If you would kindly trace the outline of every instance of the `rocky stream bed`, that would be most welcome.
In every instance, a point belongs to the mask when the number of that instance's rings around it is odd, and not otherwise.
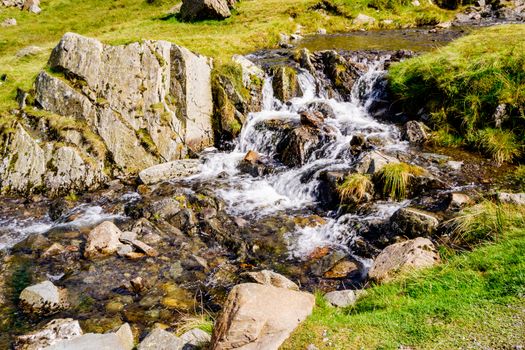
[[[420,237],[445,240],[446,221],[467,203],[498,184],[504,171],[492,167],[489,161],[475,154],[436,148],[423,143],[429,137],[424,125],[399,114],[387,93],[385,75],[390,63],[418,54],[413,51],[441,45],[462,33],[456,29],[421,35],[406,31],[306,38],[299,46],[302,50],[284,49],[258,52],[238,59],[248,73],[243,82],[259,86],[250,90],[250,101],[245,101],[223,77],[221,88],[212,91],[221,108],[233,108],[232,117],[244,126],[236,131],[222,123],[223,149],[203,147],[194,160],[180,160],[168,171],[162,167],[140,173],[139,178],[122,176],[120,180],[104,179],[103,188],[49,199],[33,190],[24,197],[3,197],[0,214],[0,349],[11,347],[16,337],[44,326],[53,319],[71,318],[79,321],[83,332],[104,333],[126,322],[141,340],[157,324],[176,331],[187,316],[220,312],[229,291],[240,282],[252,279],[246,272],[272,270],[286,276],[306,292],[366,288],[369,269],[380,252],[390,244]],[[425,170],[411,177],[406,199],[390,200],[381,191],[380,171],[386,164],[409,163]],[[27,286],[47,280],[67,291],[67,301],[50,310],[35,310],[20,303],[20,294]],[[170,158],[171,145],[162,136],[170,128],[163,124],[163,131],[153,140],[159,147],[159,155],[147,151],[147,145],[138,152],[120,151],[125,145],[113,143],[111,151],[121,156],[114,159],[120,166],[153,165],[153,159]],[[368,174],[375,184],[360,202],[342,205],[338,187],[348,174]],[[60,113],[57,102],[39,95],[40,107]],[[65,75],[84,91],[88,90],[78,75]],[[97,113],[104,114],[107,104],[98,97]],[[49,85],[51,80],[43,72],[36,84]],[[79,187],[94,176],[78,177]],[[31,110],[21,110],[27,120],[31,123]],[[190,146],[187,154],[196,157]],[[376,273],[376,280],[387,278]]]

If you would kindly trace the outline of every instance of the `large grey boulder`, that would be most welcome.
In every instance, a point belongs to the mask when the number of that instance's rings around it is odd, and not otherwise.
[[[385,248],[376,258],[369,272],[369,278],[377,282],[387,282],[399,274],[404,272],[433,266],[440,262],[440,258],[433,243],[429,239],[419,237],[415,239],[391,245]]]
[[[401,208],[393,214],[390,220],[390,225],[392,233],[396,235],[405,236],[409,238],[423,237],[427,237],[431,236],[439,225],[439,220],[431,213],[413,208]]]
[[[140,350],[179,350],[183,349],[184,343],[182,340],[175,335],[159,328],[155,328],[139,345],[137,349]]]
[[[122,233],[116,225],[109,221],[105,221],[89,232],[84,253],[84,256],[89,259],[94,259],[99,258],[116,253],[122,244],[120,240]]]
[[[51,321],[42,328],[36,331],[16,338],[14,348],[17,350],[40,350],[57,343],[62,340],[68,340],[82,335],[83,333],[78,321],[71,319],[56,319]]]
[[[134,346],[134,339],[129,324],[126,323],[119,328],[115,333],[97,334],[90,333],[68,340],[61,341],[45,349],[46,350],[123,350],[132,350]]]
[[[182,5],[180,12],[181,19],[185,21],[208,20],[222,20],[227,18],[231,16],[231,14],[228,1],[224,0],[183,0]]]
[[[189,153],[197,152],[212,144],[212,127],[211,62],[208,58],[195,54],[184,48],[165,41],[147,41],[118,46],[104,45],[97,40],[70,33],[66,33],[50,55],[49,64],[52,71],[63,72],[65,76],[57,76],[42,71],[36,81],[36,100],[44,109],[63,116],[72,116],[86,121],[92,130],[101,137],[118,169],[126,174],[134,173],[158,163],[183,158]]]
[[[286,339],[291,333],[312,311],[316,299],[312,294],[260,284],[247,283],[235,286],[230,293],[225,304],[222,312],[215,324],[211,348],[213,350],[239,349],[248,350],[276,350]]]
[[[139,177],[143,183],[148,185],[158,183],[164,181],[173,180],[187,177],[199,173],[201,166],[200,160],[196,159],[189,159],[185,160],[180,160],[159,164],[144,170],[139,173]]]
[[[56,287],[51,281],[45,281],[25,288],[21,293],[19,297],[20,301],[20,305],[23,311],[29,314],[42,315],[50,315],[65,309],[69,306],[67,299],[67,290]]]

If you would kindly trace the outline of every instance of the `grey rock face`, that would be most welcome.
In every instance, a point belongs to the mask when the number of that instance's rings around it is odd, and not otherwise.
[[[94,349],[101,350],[132,350],[134,345],[133,335],[130,326],[126,323],[120,327],[118,331],[114,333],[98,334],[89,333],[69,340],[63,340],[45,349],[47,350],[90,350]]]
[[[231,16],[231,13],[229,7],[229,1],[221,0],[183,0],[182,6],[180,10],[180,14],[181,18],[185,21],[191,21],[212,19],[213,20],[220,20],[225,19]]]
[[[160,162],[185,157],[188,152],[197,152],[212,143],[211,115],[212,109],[210,60],[192,53],[186,49],[164,41],[148,41],[121,46],[106,46],[96,40],[67,32],[53,51],[49,61],[50,69],[64,73],[66,80],[42,72],[36,82],[37,100],[43,108],[57,114],[86,120],[92,130],[100,136],[111,153],[116,165],[126,174],[134,173]]]

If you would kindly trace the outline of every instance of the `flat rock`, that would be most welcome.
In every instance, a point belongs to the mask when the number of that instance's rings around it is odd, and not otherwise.
[[[415,270],[433,266],[440,262],[440,258],[433,243],[429,239],[419,237],[415,239],[391,245],[387,247],[378,255],[369,271],[369,278],[378,282],[385,282],[390,280],[400,273],[411,270]]]
[[[247,350],[275,350],[286,340],[294,329],[311,314],[315,301],[313,294],[259,284],[247,283],[235,286],[230,293],[225,304],[222,312],[215,324],[210,350],[242,349]]]
[[[83,333],[77,320],[70,319],[55,319],[46,324],[43,328],[31,333],[16,338],[15,345],[15,350],[40,350],[57,343],[62,340],[68,340],[82,335]]]
[[[139,177],[144,184],[148,185],[170,180],[173,180],[187,177],[199,173],[201,164],[200,160],[196,159],[188,159],[186,160],[178,160],[153,166],[144,170],[139,173]]]

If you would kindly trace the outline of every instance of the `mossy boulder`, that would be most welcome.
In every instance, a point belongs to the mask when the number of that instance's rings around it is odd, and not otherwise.
[[[294,68],[287,66],[279,66],[272,69],[273,76],[273,88],[275,96],[278,99],[282,102],[286,102],[295,97],[300,97],[303,93],[300,86],[298,81],[297,72]]]

